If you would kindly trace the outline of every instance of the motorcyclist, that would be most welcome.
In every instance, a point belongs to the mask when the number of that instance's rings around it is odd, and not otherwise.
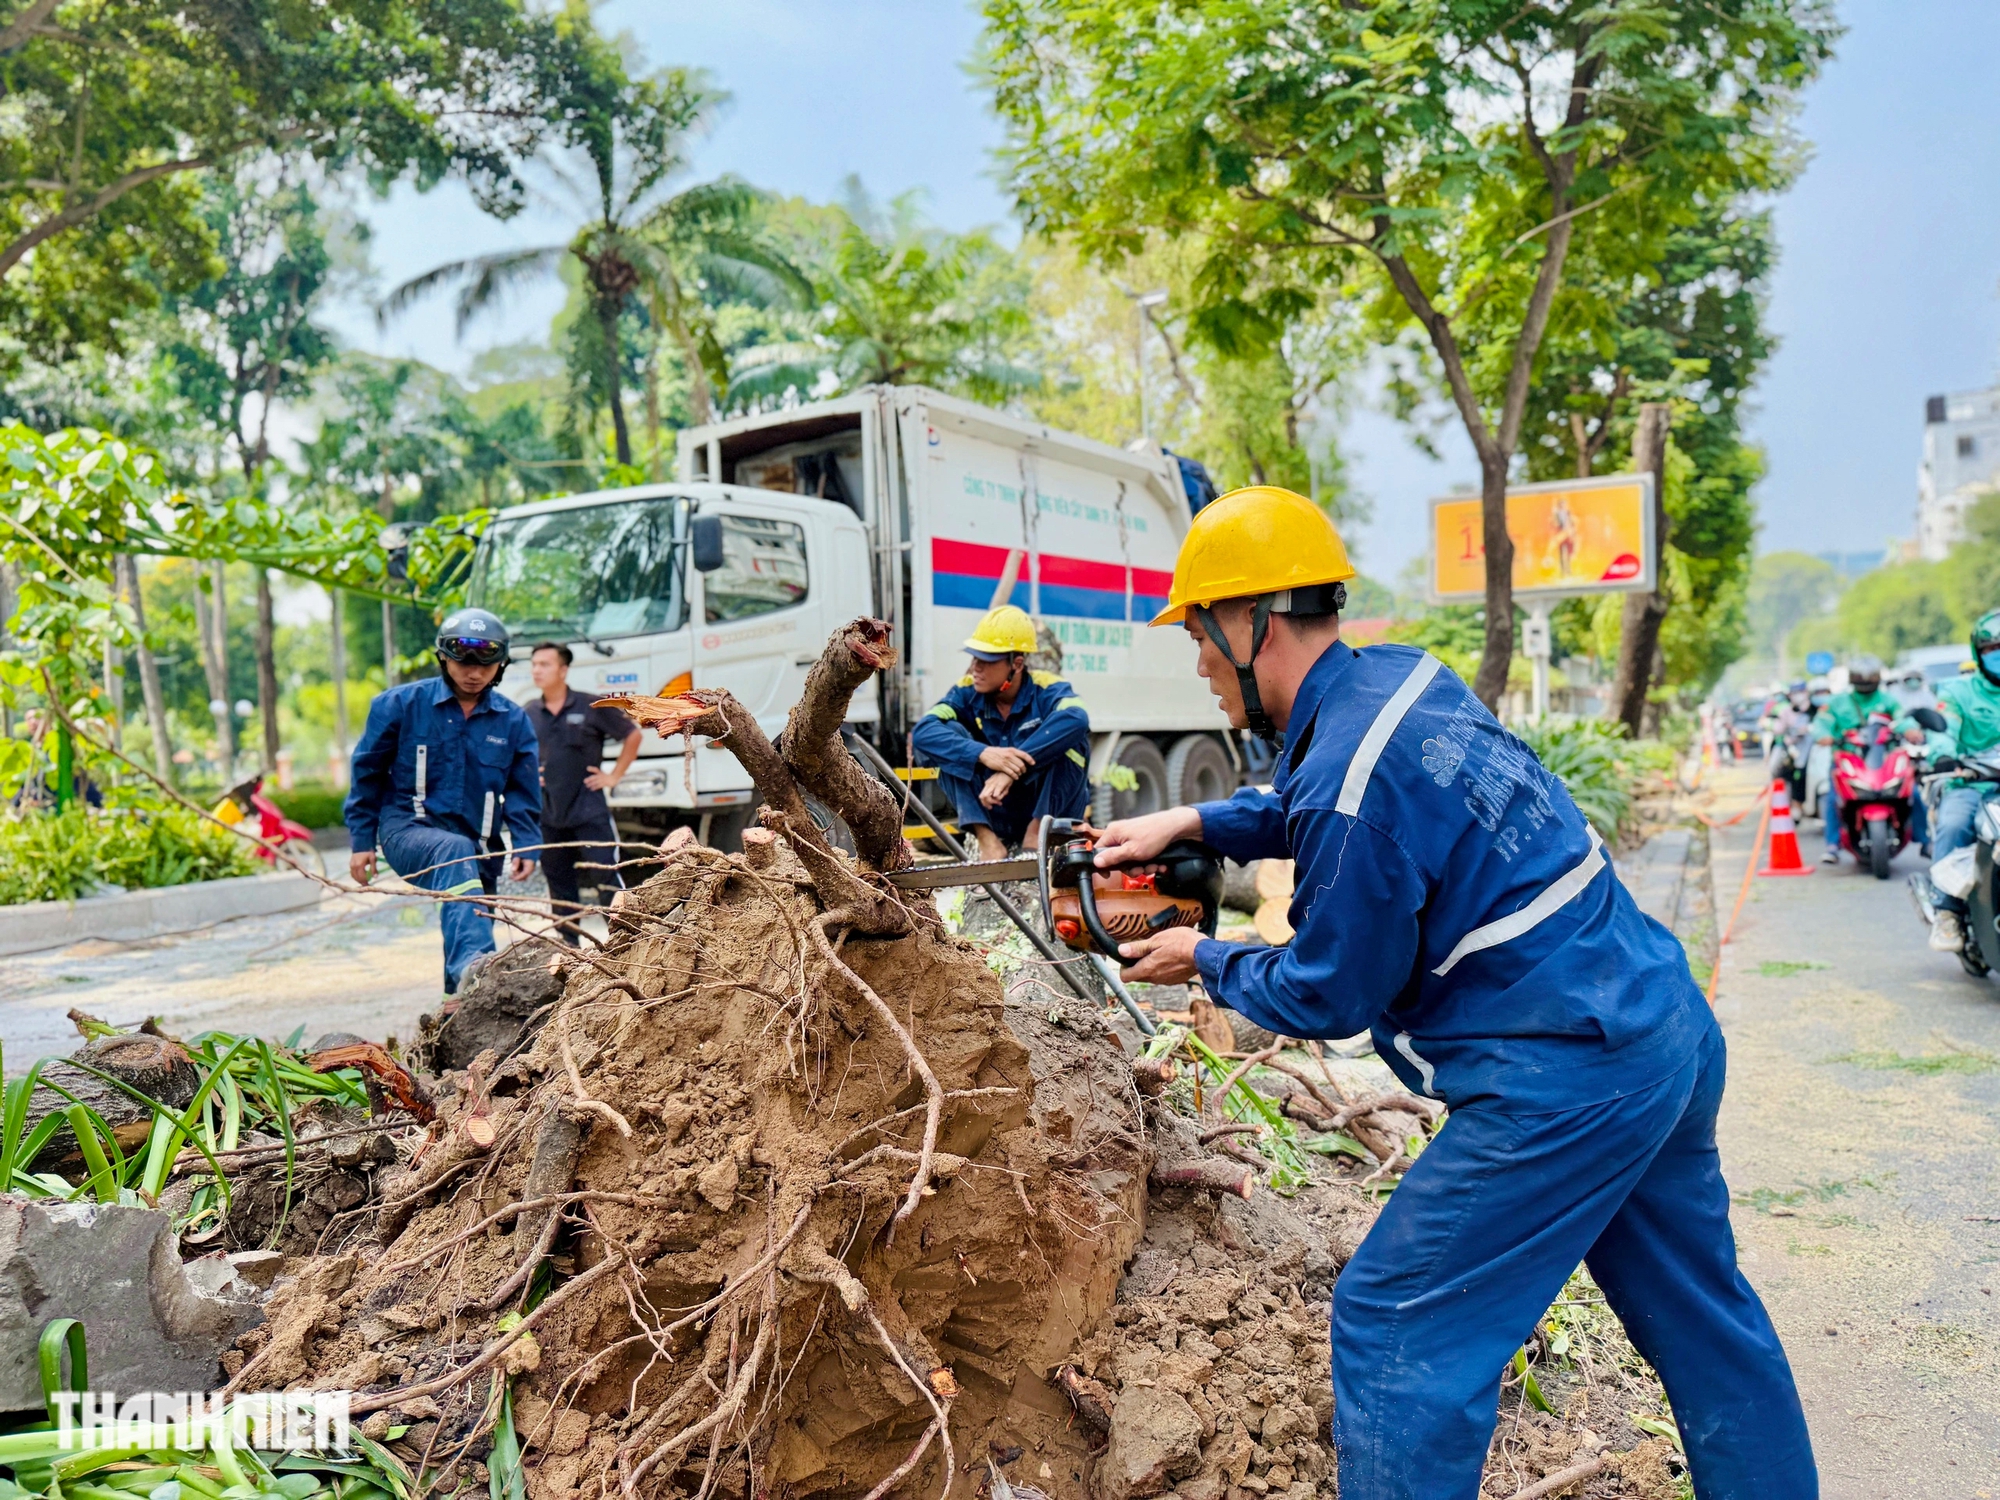
[[[1849,691],[1832,697],[1814,718],[1815,741],[1827,745],[1843,744],[1848,734],[1863,727],[1872,713],[1883,713],[1898,721],[1905,717],[1900,703],[1882,689],[1883,664],[1873,655],[1858,655],[1848,662]],[[1842,817],[1837,791],[1830,781],[1825,812],[1826,849],[1821,862],[1829,865],[1839,863]]]
[[[1812,741],[1813,708],[1807,682],[1801,678],[1790,683],[1785,695],[1775,701],[1771,722],[1775,739],[1772,747],[1774,754],[1782,752],[1793,805],[1797,809],[1804,801],[1806,768]]]
[[[1962,756],[1985,753],[2000,745],[2000,609],[1983,614],[1972,627],[1970,641],[1975,671],[1944,681],[1937,690],[1938,706],[1948,725],[1944,734],[1930,736],[1930,752]],[[1985,787],[1954,783],[1942,796],[1936,813],[1933,842],[1935,860],[1974,843],[1974,822],[1981,803],[1989,793]],[[1937,911],[1929,946],[1941,952],[1962,952],[1965,943],[1965,901],[1937,892]]]

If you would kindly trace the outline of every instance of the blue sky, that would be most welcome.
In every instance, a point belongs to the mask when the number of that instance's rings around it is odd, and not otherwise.
[[[1751,433],[1767,450],[1770,471],[1759,491],[1761,549],[1866,550],[1911,532],[1924,396],[1988,384],[2000,376],[2000,138],[1992,103],[1992,60],[2000,54],[2000,7],[1989,0],[1848,0],[1840,55],[1807,97],[1799,125],[1813,152],[1802,181],[1776,208],[1783,257],[1771,288],[1769,322],[1783,342],[1756,394]],[[974,8],[944,0],[734,0],[724,7],[673,0],[610,0],[598,13],[606,30],[628,29],[652,62],[704,66],[734,98],[697,156],[702,175],[732,171],[779,192],[828,199],[851,171],[882,197],[921,186],[936,221],[955,230],[1008,220],[990,160],[1002,133],[963,67],[979,35]],[[1394,422],[1363,410],[1345,433],[1354,482],[1375,501],[1376,519],[1355,538],[1366,571],[1388,578],[1421,549],[1426,500],[1477,475],[1464,441],[1446,441],[1441,464],[1413,450]],[[530,214],[505,225],[483,218],[462,191],[447,187],[423,198],[406,190],[366,211],[376,227],[374,254],[385,287],[445,258],[562,237],[563,221]],[[445,298],[379,332],[360,307],[343,310],[341,328],[357,344],[457,368],[487,344],[541,336],[560,298],[553,289],[521,298],[456,342]]]

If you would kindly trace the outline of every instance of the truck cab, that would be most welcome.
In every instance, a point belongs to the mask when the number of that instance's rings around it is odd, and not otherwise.
[[[574,656],[569,682],[578,692],[668,694],[696,684],[727,686],[772,736],[778,732],[825,640],[841,623],[872,610],[866,534],[852,508],[820,498],[731,485],[668,483],[572,496],[508,509],[481,538],[467,596],[507,621],[522,658],[543,641],[568,645]],[[659,830],[694,815],[737,815],[753,801],[751,783],[733,756],[698,739],[690,765],[681,743],[647,732],[638,762],[608,800],[621,820]],[[525,672],[515,671],[502,689],[524,703],[536,694]],[[876,693],[857,694],[852,717],[865,723],[880,712]]]

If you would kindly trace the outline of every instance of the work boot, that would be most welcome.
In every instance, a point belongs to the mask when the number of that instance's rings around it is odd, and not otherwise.
[[[1929,939],[1929,947],[1934,951],[1953,953],[1962,953],[1966,936],[1963,917],[1958,912],[1939,910],[1935,917]]]

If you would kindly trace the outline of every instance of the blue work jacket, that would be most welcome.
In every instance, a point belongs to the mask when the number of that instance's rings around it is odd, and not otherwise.
[[[1028,753],[1042,769],[1057,755],[1066,755],[1079,766],[1087,766],[1090,722],[1082,700],[1067,681],[1050,672],[1033,671],[1021,685],[1010,712],[1003,720],[992,698],[973,689],[970,677],[962,678],[913,728],[914,749],[929,763],[966,777],[979,775],[978,756],[988,746],[1014,747]]]
[[[528,849],[541,843],[538,739],[524,709],[490,689],[467,719],[442,676],[389,688],[372,701],[363,733],[351,757],[351,786],[342,812],[355,850],[374,850],[384,834],[414,823],[462,834],[485,842],[497,838],[504,824],[516,848]]]
[[[1371,1029],[1379,1055],[1409,1087],[1458,1108],[1475,1101],[1522,1114],[1590,1104],[1642,1089],[1683,1066],[1713,1021],[1675,936],[1639,911],[1565,787],[1435,658],[1410,646],[1386,645],[1359,651],[1337,642],[1311,668],[1293,705],[1272,788],[1201,805],[1203,839],[1236,860],[1289,856],[1296,861],[1291,943],[1268,949],[1206,939],[1196,947],[1197,964],[1214,1000],[1283,1035],[1333,1038]]]

